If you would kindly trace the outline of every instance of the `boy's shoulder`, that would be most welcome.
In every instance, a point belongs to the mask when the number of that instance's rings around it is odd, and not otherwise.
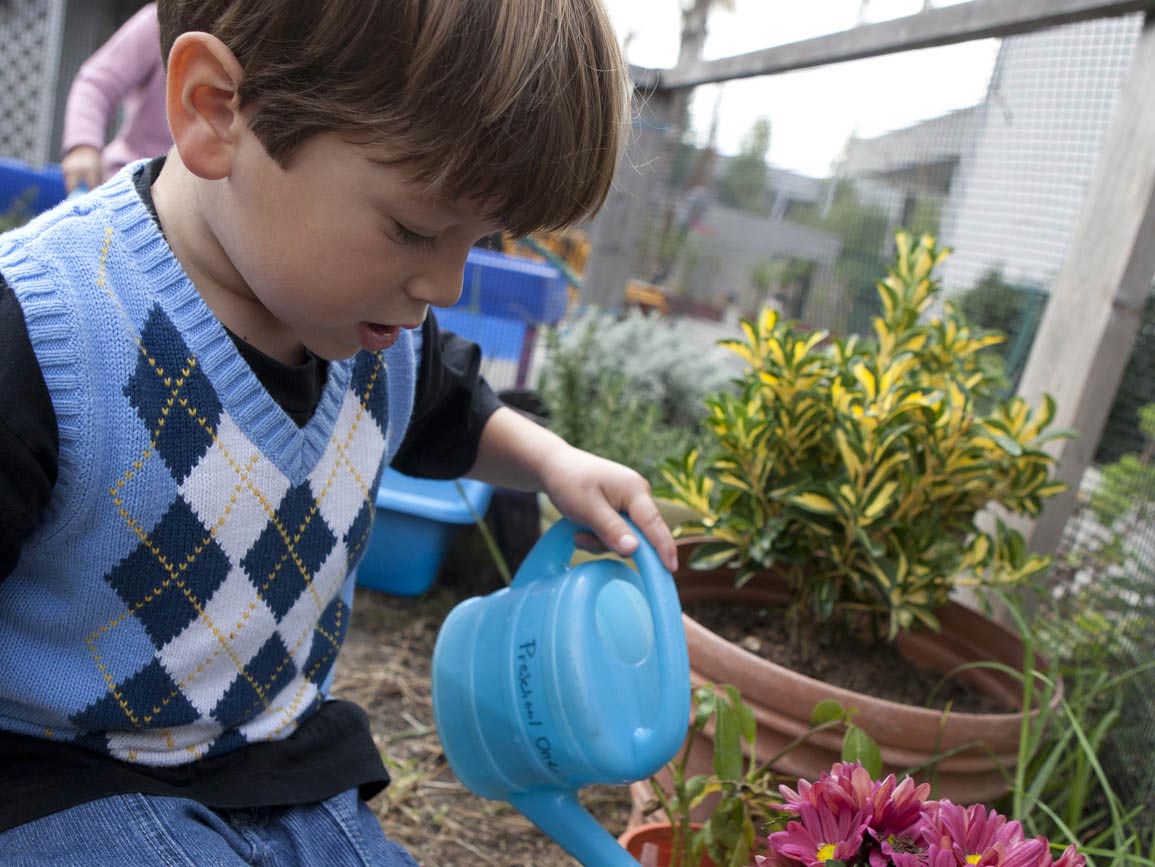
[[[50,209],[35,216],[26,223],[0,234],[0,255],[8,251],[42,245],[47,251],[58,245],[67,250],[69,235],[82,233],[93,230],[104,233],[110,221],[99,189],[94,191],[65,200]]]
[[[95,190],[65,200],[22,225],[0,235],[0,272],[7,280],[18,277],[22,266],[38,263],[47,268],[56,269],[69,260],[76,260],[91,267],[102,267],[117,234],[152,220],[136,192],[131,177],[122,173]]]

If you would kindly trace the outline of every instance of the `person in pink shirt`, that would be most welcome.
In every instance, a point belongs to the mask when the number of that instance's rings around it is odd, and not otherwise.
[[[149,3],[140,10],[82,65],[70,89],[64,121],[62,168],[66,189],[70,192],[81,186],[93,188],[130,161],[165,154],[172,145],[165,109],[165,74],[161,55],[155,3]],[[106,132],[117,106],[123,104],[123,120],[115,138],[105,146]]]

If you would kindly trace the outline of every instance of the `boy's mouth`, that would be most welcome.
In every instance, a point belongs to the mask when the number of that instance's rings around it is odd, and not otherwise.
[[[402,326],[367,322],[361,322],[358,327],[358,335],[360,346],[370,352],[376,352],[388,349],[395,343],[399,336]]]

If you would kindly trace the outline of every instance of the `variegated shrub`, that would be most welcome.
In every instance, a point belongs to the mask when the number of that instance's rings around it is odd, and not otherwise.
[[[789,582],[800,643],[811,648],[816,624],[859,612],[887,625],[890,638],[918,622],[937,628],[934,612],[959,584],[1015,583],[1045,568],[1047,559],[1027,553],[1021,535],[1000,523],[991,535],[977,530],[974,518],[985,506],[999,504],[1012,512],[1038,515],[1044,499],[1064,489],[1051,478],[1052,458],[1040,448],[1046,440],[1067,434],[1047,430],[1055,411],[1050,398],[1037,410],[1017,398],[997,402],[989,413],[978,410],[980,402],[990,403],[995,382],[978,364],[977,353],[1003,338],[968,326],[950,302],[939,316],[924,317],[941,288],[932,271],[950,252],[937,247],[934,237],[898,233],[896,260],[878,287],[884,315],[875,318],[873,340],[831,339],[824,332],[806,332],[767,309],[756,323],[742,321],[745,339],[722,342],[747,362],[738,391],[709,398],[706,426],[713,444],[708,457],[694,450],[663,468],[669,494],[699,512],[701,521],[680,528],[680,535],[708,535],[713,541],[698,547],[690,564],[699,568],[734,566],[742,583],[761,570],[775,570]]]

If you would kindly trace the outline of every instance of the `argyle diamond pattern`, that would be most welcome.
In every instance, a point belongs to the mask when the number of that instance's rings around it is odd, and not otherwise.
[[[156,652],[137,669],[115,682],[106,672],[109,692],[71,718],[87,742],[98,739],[112,755],[149,764],[175,764],[226,751],[257,740],[287,736],[318,705],[350,619],[343,595],[347,574],[365,546],[372,523],[376,482],[386,447],[383,363],[378,356],[359,355],[327,445],[306,478],[293,482],[243,433],[223,405],[175,326],[159,308],[153,308],[141,330],[141,357],[123,392],[152,439],[145,454],[123,456],[127,489],[139,475],[127,470],[135,462],[162,461],[172,481],[174,497],[162,515],[125,514],[125,523],[140,541],[103,579],[124,604],[124,612],[88,641],[98,665],[105,642],[117,642],[117,630],[133,623],[144,629]]]

